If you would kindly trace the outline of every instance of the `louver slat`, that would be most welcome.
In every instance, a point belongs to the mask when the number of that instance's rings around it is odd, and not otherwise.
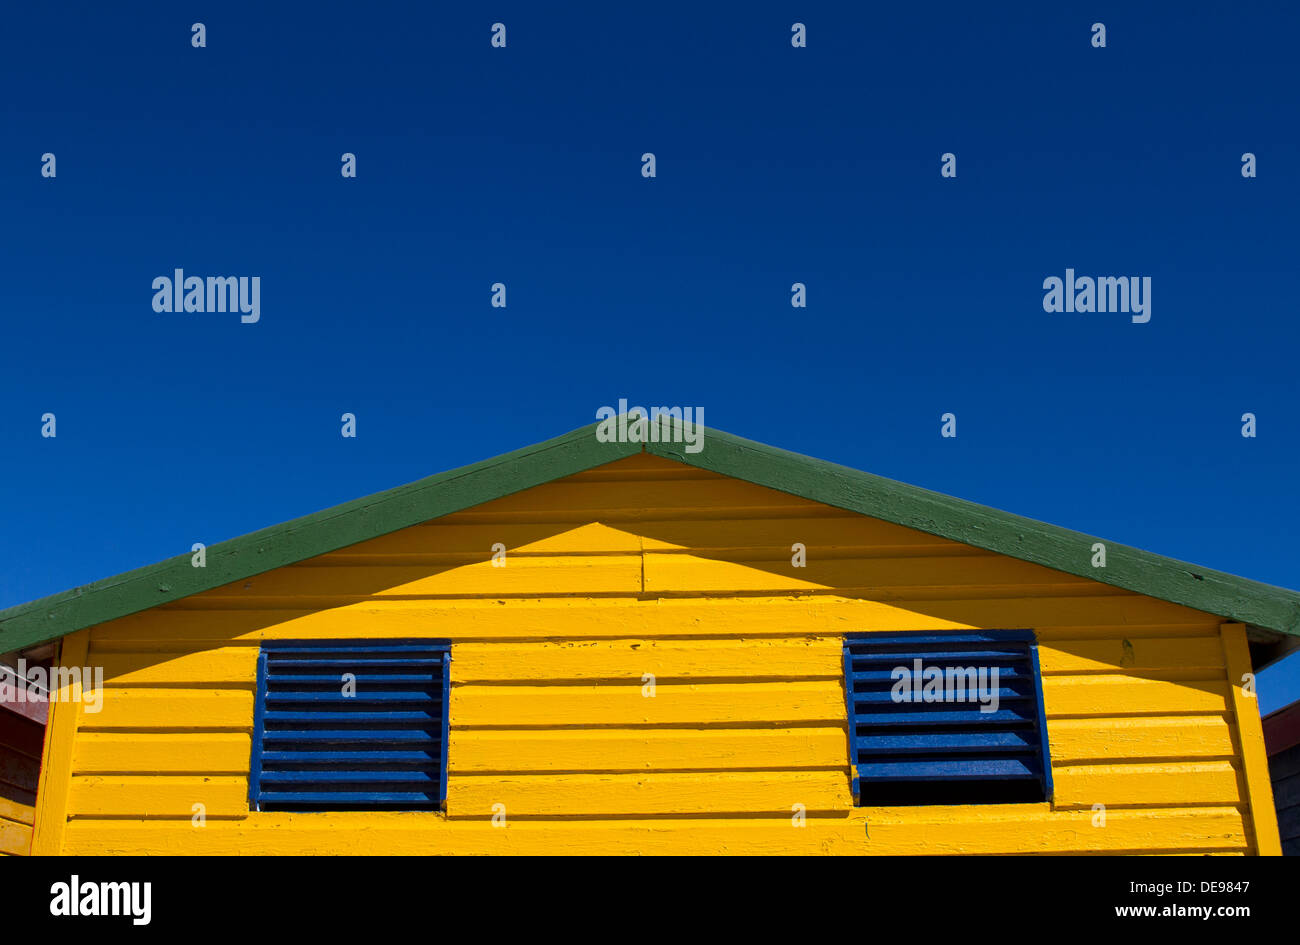
[[[935,634],[865,634],[846,637],[844,654],[855,792],[861,804],[950,804],[1040,801],[1051,797],[1051,776],[1036,645],[1031,631],[984,631]]]
[[[250,783],[250,806],[261,811],[362,810],[437,811],[445,798],[447,706],[449,683],[449,644],[424,641],[345,643],[339,641],[265,642],[260,655]]]

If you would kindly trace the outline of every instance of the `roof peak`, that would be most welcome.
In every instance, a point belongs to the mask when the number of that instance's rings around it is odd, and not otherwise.
[[[1225,574],[729,434],[694,423],[668,421],[670,437],[653,439],[605,436],[627,411],[533,445],[345,503],[207,547],[205,568],[193,568],[188,553],[0,612],[0,652],[16,650],[310,558],[643,452],[1167,601],[1282,634],[1300,636],[1300,593]],[[1106,545],[1106,567],[1092,568],[1093,545]]]

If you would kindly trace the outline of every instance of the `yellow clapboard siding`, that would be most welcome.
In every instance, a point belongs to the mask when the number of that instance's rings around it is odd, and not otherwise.
[[[1218,621],[1182,607],[1132,595],[1106,597],[907,601],[885,602],[834,597],[634,600],[481,600],[422,602],[374,600],[317,611],[303,608],[212,610],[217,601],[210,598],[199,610],[194,597],[180,604],[128,616],[94,628],[94,639],[99,646],[142,644],[178,647],[277,638],[447,637],[457,640],[527,640],[688,636],[790,636],[792,632],[819,635],[869,631],[898,632],[1013,627],[1034,628],[1041,641],[1081,637],[1125,638],[1218,635]]]
[[[74,775],[71,780],[69,813],[73,816],[191,817],[200,812],[206,817],[228,816],[248,813],[248,783],[246,777],[229,776],[181,777],[110,775]],[[199,811],[194,805],[203,805]]]
[[[106,684],[113,686],[127,685],[142,686],[179,683],[192,685],[201,684],[224,686],[235,684],[254,684],[256,677],[257,650],[252,647],[224,647],[180,653],[149,651],[121,652],[104,650],[92,644],[89,658],[91,666],[102,666]]]
[[[682,553],[647,552],[644,556],[645,589],[649,593],[703,593],[801,590],[813,588],[945,588],[1015,586],[1043,585],[1054,588],[1095,587],[1095,582],[1026,562],[1014,561],[982,553],[961,556],[861,558],[808,558],[806,567],[794,567],[789,557],[765,561],[732,561]]]
[[[1055,719],[1049,727],[1050,756],[1056,764],[1083,761],[1183,758],[1194,760],[1210,757],[1227,758],[1233,755],[1232,726],[1220,715],[1171,717]]]
[[[428,565],[384,565],[340,567],[296,565],[276,570],[200,594],[193,600],[225,598],[329,598],[375,596],[456,596],[495,595],[532,596],[552,594],[640,593],[641,587],[641,557],[634,555],[536,557],[507,558],[505,566],[494,566],[488,552],[480,563],[451,566],[440,570]]]
[[[1115,674],[1088,676],[1049,676],[1042,679],[1044,706],[1049,719],[1062,716],[1083,715],[1105,716],[1179,713],[1222,713],[1228,710],[1228,690],[1226,681],[1171,681],[1139,679]]]
[[[612,770],[674,770],[779,769],[821,767],[848,770],[848,744],[845,724],[814,727],[736,729],[463,730],[452,729],[448,754],[451,773],[500,772],[522,773],[554,771],[597,772]]]
[[[1057,808],[1078,807],[1091,808],[1093,804],[1167,806],[1181,804],[1193,804],[1198,806],[1237,804],[1242,801],[1243,787],[1238,771],[1227,761],[1154,764],[1092,765],[1053,766],[1054,793],[1053,802]]]
[[[1039,646],[1040,662],[1043,673],[1065,674],[1070,673],[1159,671],[1174,670],[1206,673],[1221,677],[1224,665],[1222,646],[1212,637],[1165,639],[1128,639],[1120,630],[1113,640],[1060,640]]]
[[[311,559],[313,564],[334,565],[347,561],[361,565],[395,559],[431,560],[448,559],[485,560],[491,556],[494,544],[502,543],[510,554],[538,555],[635,554],[646,551],[743,552],[754,558],[789,559],[794,541],[804,544],[811,558],[852,556],[854,552],[872,556],[922,554],[981,554],[969,546],[879,520],[845,514],[838,517],[825,516],[764,519],[657,521],[617,527],[597,522],[568,522],[443,524],[444,520],[405,529]]]
[[[495,854],[532,855],[684,854],[697,855],[860,855],[1061,853],[1084,852],[1237,852],[1247,845],[1242,813],[1232,808],[1125,810],[1108,812],[1105,827],[1092,827],[1092,811],[1051,812],[1046,805],[983,805],[976,809],[931,808],[907,811],[887,810],[853,811],[826,817],[809,817],[797,828],[788,816],[760,818],[551,821],[508,820],[494,827],[489,819],[447,820],[437,814],[268,814],[236,821],[210,821],[200,830],[185,820],[132,822],[75,819],[68,827],[65,853],[72,855],[115,855],[146,849],[162,855],[380,855]]]
[[[759,683],[657,684],[654,697],[643,696],[640,682],[603,685],[521,686],[463,685],[452,688],[450,711],[454,727],[667,724],[726,724],[843,721],[847,714],[842,682],[838,680]]]
[[[657,679],[782,677],[788,679],[816,677],[843,678],[842,639],[837,637],[781,639],[768,638],[715,641],[681,641],[637,640],[549,642],[532,644],[456,643],[451,673],[454,682],[547,680],[632,679],[639,683],[643,674],[654,674]]]
[[[73,770],[75,774],[130,773],[186,774],[247,774],[250,764],[251,736],[243,733],[157,733],[147,732],[113,733],[82,732],[74,747]]]
[[[312,563],[335,565],[341,561],[414,556],[476,556],[480,560],[489,560],[497,543],[504,545],[508,553],[545,554],[640,554],[643,540],[636,533],[596,522],[549,522],[533,524],[508,523],[469,525],[442,524],[442,519],[431,523],[407,528],[312,559]]]
[[[448,782],[448,812],[451,817],[490,816],[494,804],[505,804],[507,816],[624,815],[720,813],[782,813],[801,803],[808,812],[851,809],[848,767],[836,771],[565,774],[518,775],[514,774],[464,775]],[[1236,804],[1242,799],[1237,774],[1227,761],[1156,765],[1054,766],[1055,807],[1091,807],[1095,804],[1164,806],[1186,804],[1201,806]]]
[[[0,853],[8,855],[27,855],[30,850],[32,835],[32,828],[28,823],[16,822],[0,817]]]
[[[584,814],[593,816],[726,813],[735,812],[789,815],[801,804],[806,812],[847,810],[853,807],[848,771],[837,772],[807,771],[789,772],[722,772],[548,775],[464,775],[448,782],[447,811],[449,818],[492,817],[494,805],[503,804],[507,818]]]
[[[95,714],[81,710],[79,723],[82,730],[127,728],[161,730],[201,728],[219,728],[252,729],[253,695],[251,691],[212,689],[153,689],[107,688],[103,692],[102,710]]]
[[[721,477],[694,473],[655,457],[632,460],[525,492],[93,629],[89,661],[106,669],[104,712],[84,713],[68,763],[72,775],[64,852],[434,853],[439,852],[1011,853],[1128,852],[1242,853],[1249,851],[1217,617]],[[1057,804],[852,809],[840,641],[842,633],[989,628],[1033,628],[1039,637]],[[256,644],[263,639],[412,637],[453,640],[449,814],[248,814],[247,786]],[[791,568],[788,549],[795,540],[807,546],[808,568]],[[1093,803],[1108,804],[1107,827],[1091,827]],[[495,542],[508,548],[506,568],[490,566]],[[189,825],[195,803],[211,818],[202,831]],[[506,804],[506,827],[490,824],[495,803]],[[805,805],[806,827],[790,822],[793,804]],[[653,699],[642,694],[644,674],[657,677]]]
[[[875,519],[843,513],[842,517],[807,517],[663,521],[640,523],[635,526],[646,551],[684,550],[694,552],[725,550],[745,551],[756,557],[758,551],[780,552],[771,558],[789,563],[795,542],[803,544],[811,561],[825,555],[842,556],[846,551],[869,550],[872,555],[958,552],[967,555],[974,553],[971,547],[936,536]]]

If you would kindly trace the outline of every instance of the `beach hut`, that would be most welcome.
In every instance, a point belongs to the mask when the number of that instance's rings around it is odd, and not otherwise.
[[[1265,716],[1262,723],[1278,819],[1282,853],[1289,856],[1300,855],[1300,702],[1294,702]]]
[[[34,666],[40,666],[38,653],[0,654],[0,855],[28,855],[31,845],[35,802],[48,704],[45,691],[32,685],[15,667],[25,668],[30,656]],[[52,652],[53,647],[45,647],[45,652]]]
[[[36,809],[35,854],[589,854],[1280,853],[1280,843],[1252,673],[1297,646],[1300,595],[725,434],[668,422],[648,427],[636,416],[612,436],[604,423],[0,613],[0,652],[59,641]]]

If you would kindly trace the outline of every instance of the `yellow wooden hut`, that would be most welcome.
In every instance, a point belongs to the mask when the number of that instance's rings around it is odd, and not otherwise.
[[[0,652],[61,641],[34,820],[35,854],[610,853],[1279,853],[1279,838],[1251,673],[1298,645],[1300,594],[1205,569],[707,429],[690,450],[680,442],[604,442],[593,427],[0,613]]]

